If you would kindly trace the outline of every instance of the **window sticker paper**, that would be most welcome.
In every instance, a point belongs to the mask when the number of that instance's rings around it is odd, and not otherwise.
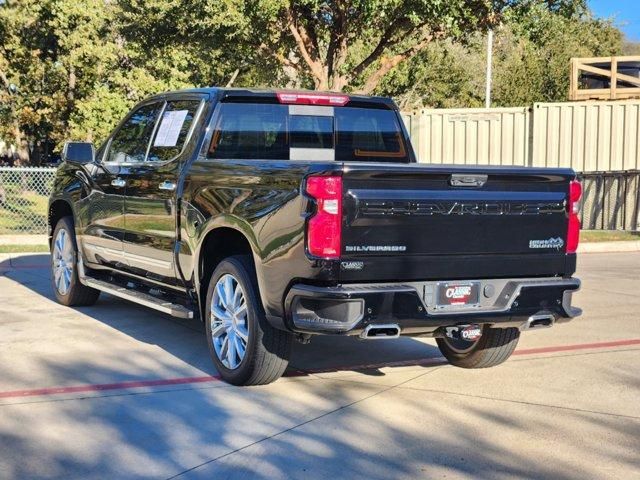
[[[169,111],[164,113],[163,117],[154,142],[154,147],[176,147],[177,142],[188,112],[188,110],[179,110],[175,111]]]

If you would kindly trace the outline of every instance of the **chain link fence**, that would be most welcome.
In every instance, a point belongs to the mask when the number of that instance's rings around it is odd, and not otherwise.
[[[640,171],[622,171],[618,172],[599,172],[578,174],[583,184],[583,204],[581,212],[583,229],[596,230],[619,230],[638,231],[640,227]],[[47,234],[47,211],[48,199],[54,180],[56,168],[0,167],[0,235],[13,234]]]
[[[0,235],[15,234],[47,234],[47,214],[48,198],[52,189],[56,168],[10,167],[0,167]]]

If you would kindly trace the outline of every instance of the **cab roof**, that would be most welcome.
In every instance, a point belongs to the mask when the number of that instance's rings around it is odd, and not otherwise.
[[[166,92],[155,95],[150,98],[182,94],[207,94],[219,101],[241,103],[257,102],[262,103],[311,103],[308,99],[329,98],[344,98],[344,101],[336,103],[322,103],[314,101],[313,104],[318,104],[340,106],[346,105],[356,107],[384,108],[397,110],[397,107],[391,98],[383,97],[348,94],[337,92],[314,91],[310,90],[274,89],[258,89],[236,88],[206,87]],[[295,96],[298,100],[292,100]]]

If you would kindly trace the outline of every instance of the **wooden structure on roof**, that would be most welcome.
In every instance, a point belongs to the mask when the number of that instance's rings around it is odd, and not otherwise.
[[[571,58],[571,72],[569,94],[569,100],[573,101],[594,99],[601,100],[616,100],[636,98],[640,98],[640,56],[616,56],[608,57]]]

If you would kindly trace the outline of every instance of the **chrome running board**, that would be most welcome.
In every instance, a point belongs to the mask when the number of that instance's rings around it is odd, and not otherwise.
[[[91,277],[86,275],[82,261],[78,262],[79,276],[81,283],[87,286],[101,291],[106,293],[132,302],[181,319],[190,319],[194,318],[194,312],[183,305],[170,302],[165,299],[159,298],[150,294],[138,291],[132,288],[129,288]]]

